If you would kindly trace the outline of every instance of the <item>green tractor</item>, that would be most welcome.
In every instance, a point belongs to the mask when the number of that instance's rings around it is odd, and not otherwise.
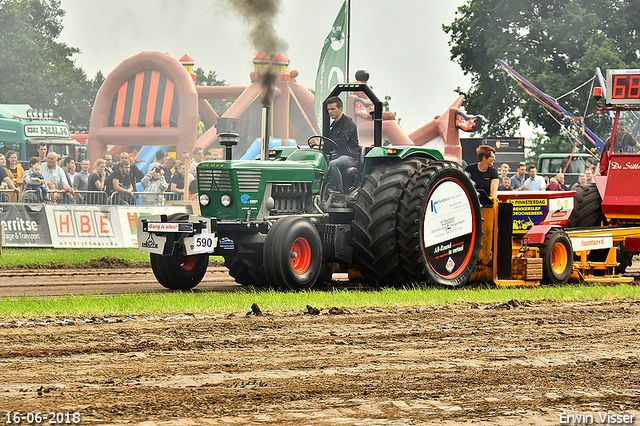
[[[141,217],[138,229],[139,249],[150,252],[153,271],[160,284],[171,289],[189,289],[197,286],[205,274],[210,254],[222,256],[231,276],[241,285],[295,290],[306,289],[329,282],[334,272],[349,272],[350,276],[374,286],[400,286],[409,282],[428,282],[459,287],[468,281],[478,259],[482,234],[482,212],[475,186],[459,163],[444,160],[442,153],[437,150],[412,146],[382,146],[382,103],[366,84],[342,84],[335,87],[329,97],[348,91],[364,92],[374,105],[374,147],[362,147],[358,165],[347,172],[345,188],[349,187],[356,202],[344,205],[335,204],[327,168],[332,154],[332,141],[325,136],[311,136],[324,142],[321,148],[284,147],[269,152],[269,161],[223,160],[199,163],[196,174],[201,215],[160,215]],[[330,120],[325,105],[323,134],[328,134]]]

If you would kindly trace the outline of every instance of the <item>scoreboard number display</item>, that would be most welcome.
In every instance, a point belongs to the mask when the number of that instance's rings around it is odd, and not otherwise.
[[[636,104],[640,104],[640,69],[627,69],[623,70],[607,70],[607,82],[606,103],[611,105],[620,104],[625,105]]]

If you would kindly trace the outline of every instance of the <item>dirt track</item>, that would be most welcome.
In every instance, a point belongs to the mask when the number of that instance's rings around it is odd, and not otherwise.
[[[559,425],[562,411],[572,415],[589,414],[599,423],[598,413],[640,415],[640,381],[638,333],[640,324],[640,299],[621,302],[513,304],[346,312],[330,315],[325,308],[320,316],[281,312],[260,316],[150,318],[39,319],[26,325],[12,320],[0,326],[0,406],[4,412],[81,412],[83,424],[183,424],[383,425],[430,424],[456,425],[464,422],[488,425]]]

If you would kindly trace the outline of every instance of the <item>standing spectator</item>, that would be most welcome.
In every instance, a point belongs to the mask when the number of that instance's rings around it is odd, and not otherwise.
[[[205,126],[201,118],[201,116],[199,113],[198,117],[197,136],[198,137],[200,137],[205,131]]]
[[[73,188],[74,179],[76,172],[75,160],[68,156],[62,159],[59,164],[65,172],[71,190],[69,194],[65,194],[64,198],[65,202],[71,201],[69,195],[71,195],[71,198],[74,191]]]
[[[595,184],[594,176],[594,172],[593,169],[589,168],[587,168],[584,173],[587,179],[587,184]]]
[[[17,189],[12,181],[9,177],[5,169],[6,163],[6,159],[4,155],[0,153],[0,190],[5,190],[10,189],[15,192]],[[4,202],[8,201],[8,197],[5,192],[0,195],[0,202]]]
[[[526,178],[525,176],[526,164],[521,161],[518,165],[517,170],[515,175],[511,177],[511,190],[518,191],[527,190],[527,185],[525,185]]]
[[[64,170],[59,166],[57,164],[58,155],[54,152],[50,152],[47,156],[46,162],[42,166],[42,174],[47,183],[49,188],[53,187],[56,191],[63,191],[70,195],[70,196],[64,200],[72,200],[74,196],[70,193],[74,190],[69,184]]]
[[[148,171],[149,172],[150,172],[159,166],[163,166],[163,165],[166,161],[168,157],[168,156],[164,150],[160,149],[156,152],[155,159],[149,166]]]
[[[75,174],[73,184],[74,192],[77,191],[85,192],[88,191],[88,180],[90,175],[89,171],[90,167],[90,160],[86,159],[81,162],[81,171]],[[78,198],[81,202],[86,203],[86,198],[84,197],[88,194],[78,194]]]
[[[501,182],[503,181],[505,177],[507,177],[508,174],[510,170],[510,166],[506,163],[502,163],[500,167],[500,175],[499,177]]]
[[[502,180],[502,182],[500,186],[498,187],[498,191],[510,191],[512,190],[511,185],[511,180],[509,177],[505,176]]]
[[[170,183],[173,175],[172,170],[175,167],[176,163],[176,159],[173,157],[168,157],[166,161],[162,166],[163,167],[165,180],[169,183]]]
[[[189,171],[192,175],[196,176],[196,168],[199,163],[203,161],[204,157],[204,152],[202,147],[196,146],[193,150],[193,157],[190,164]]]
[[[92,192],[88,196],[88,202],[91,204],[106,204],[105,180],[106,178],[106,163],[104,159],[98,159],[94,165],[94,169],[88,179],[88,191]],[[104,191],[104,194],[100,193]]]
[[[557,182],[560,186],[562,188],[561,190],[565,191],[570,189],[568,185],[565,184],[564,174],[561,172],[562,173],[558,173],[555,177]]]
[[[176,171],[173,176],[171,180],[170,187],[170,192],[182,194],[184,192],[185,176],[186,168],[184,163],[178,162],[176,165]],[[192,183],[191,174],[189,177],[189,183]]]
[[[164,196],[159,194],[165,192],[169,185],[166,181],[163,175],[164,170],[161,166],[157,166],[149,172],[142,180],[142,185],[145,193],[156,193],[153,195],[143,195],[142,200],[144,205],[159,206],[164,204]]]
[[[32,190],[35,192],[35,200],[42,203],[47,201],[48,191],[44,177],[41,172],[42,168],[38,157],[32,157],[29,162],[30,168],[24,175],[25,191]],[[34,200],[30,196],[29,201]],[[28,196],[25,192],[25,198]]]
[[[129,154],[124,151],[121,155],[120,166],[122,163],[122,161],[127,160],[129,163],[129,170],[130,180],[133,186],[135,187],[136,182],[140,182],[144,176],[144,173],[137,167],[135,158]]]
[[[558,182],[556,178],[557,177],[552,177],[551,179],[550,177],[550,182],[548,186],[547,184],[546,190],[549,191],[562,191],[563,189],[561,185]]]
[[[578,182],[574,183],[574,184],[571,188],[572,191],[575,191],[579,185],[586,185],[587,183],[587,178],[585,174],[581,174],[579,177]]]
[[[103,160],[105,161],[105,171],[107,176],[111,174],[113,171],[112,159],[112,155],[108,153],[103,156]]]
[[[6,162],[5,169],[9,177],[13,182],[15,187],[18,191],[18,193],[11,196],[11,202],[17,202],[22,192],[23,179],[24,175],[24,170],[18,162],[17,157],[17,152],[11,150],[6,153]]]
[[[133,204],[135,200],[133,194],[133,185],[130,174],[130,161],[123,157],[119,165],[118,170],[114,171],[107,181],[108,194],[118,193],[113,200],[113,204]]]
[[[546,187],[545,181],[543,177],[538,175],[537,174],[536,166],[530,164],[529,169],[529,178],[524,182],[527,186],[527,190],[532,191],[544,191]]]
[[[75,160],[74,160],[70,157],[64,157],[61,161],[59,165],[62,167],[66,174],[68,179],[71,186],[73,185],[74,179],[76,173]]]
[[[47,147],[46,143],[39,143],[37,148],[38,154],[38,159],[40,163],[42,163],[46,161],[47,155]]]

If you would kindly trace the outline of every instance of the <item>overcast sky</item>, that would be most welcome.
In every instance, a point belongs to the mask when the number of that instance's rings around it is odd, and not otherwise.
[[[249,85],[249,74],[253,68],[252,59],[258,53],[248,38],[250,27],[226,0],[60,0],[65,12],[61,41],[82,51],[73,58],[91,79],[99,69],[106,75],[123,60],[142,51],[158,50],[179,58],[186,53],[195,60],[195,66],[214,71],[230,85]],[[450,58],[448,36],[442,31],[442,23],[449,24],[453,21],[457,7],[467,2],[460,0],[397,0],[393,2],[379,2],[352,0],[351,17],[351,82],[357,69],[366,69],[371,75],[369,82],[380,99],[391,95],[391,110],[396,112],[405,131],[410,132],[428,122],[437,114],[442,114],[456,98],[455,88],[467,90],[471,81]],[[314,88],[320,52],[343,0],[282,0],[281,9],[276,18],[276,34],[289,44],[284,54],[291,60],[290,67],[299,70],[298,82],[309,88]]]

